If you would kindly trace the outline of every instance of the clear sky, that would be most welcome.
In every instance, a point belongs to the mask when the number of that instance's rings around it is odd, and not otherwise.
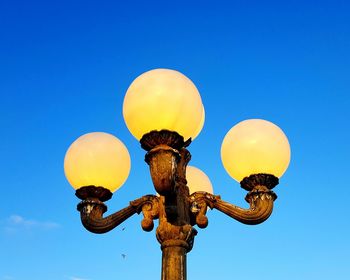
[[[0,6],[0,152],[1,187],[0,222],[0,280],[65,280],[160,279],[161,254],[154,232],[143,232],[140,226],[141,216],[134,216],[112,232],[102,235],[91,234],[82,227],[76,207],[78,200],[63,174],[63,157],[71,142],[84,133],[100,130],[114,134],[128,147],[132,160],[132,169],[127,181],[108,203],[110,213],[126,206],[128,202],[145,194],[154,192],[144,159],[144,152],[126,128],[122,115],[122,100],[129,85],[139,74],[154,68],[176,69],[191,78],[200,91],[206,111],[206,121],[203,131],[190,147],[193,159],[191,163],[205,171],[212,181],[215,193],[232,203],[245,207],[245,191],[225,172],[220,159],[220,145],[227,131],[237,122],[250,118],[263,118],[278,124],[289,138],[292,150],[291,165],[274,191],[279,195],[271,219],[256,227],[243,225],[216,211],[209,212],[209,226],[197,235],[193,251],[188,254],[188,279],[347,280],[350,274],[350,212],[347,198],[350,150],[350,54],[350,1],[85,1],[33,1],[2,0]]]

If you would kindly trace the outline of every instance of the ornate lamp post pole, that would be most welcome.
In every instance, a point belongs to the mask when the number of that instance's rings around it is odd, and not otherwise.
[[[271,190],[278,184],[278,179],[287,169],[290,158],[290,149],[288,141],[281,129],[267,121],[255,119],[244,121],[233,127],[224,138],[221,150],[221,155],[224,167],[233,178],[240,182],[242,188],[248,191],[246,199],[250,207],[246,210],[224,201],[217,195],[213,195],[210,183],[206,184],[203,173],[187,166],[192,156],[187,149],[191,142],[200,132],[204,123],[204,108],[199,94],[195,86],[187,77],[176,71],[165,69],[157,69],[142,74],[131,84],[124,99],[123,114],[127,125],[132,134],[140,140],[141,146],[146,152],[145,160],[149,166],[154,187],[159,195],[147,195],[130,202],[129,206],[106,217],[102,215],[108,210],[104,202],[112,198],[112,192],[119,188],[127,178],[130,168],[130,158],[127,150],[123,143],[115,137],[106,133],[89,133],[78,138],[69,148],[66,154],[64,165],[67,179],[76,190],[76,196],[82,200],[78,205],[82,223],[87,230],[96,233],[108,232],[133,215],[142,213],[144,218],[141,223],[143,230],[150,231],[154,228],[154,220],[159,219],[156,235],[162,249],[162,280],[186,280],[186,255],[192,248],[197,230],[193,227],[205,228],[208,224],[206,213],[207,209],[217,209],[240,222],[252,225],[262,223],[271,215],[276,194]],[[202,183],[195,185],[198,178]]]

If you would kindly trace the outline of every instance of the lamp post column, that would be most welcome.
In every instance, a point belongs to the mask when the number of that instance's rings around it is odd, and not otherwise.
[[[189,247],[188,243],[180,240],[168,240],[167,242],[163,242],[162,247],[162,273],[161,280],[186,280],[187,278],[186,256],[188,251],[188,247]]]
[[[177,247],[167,247],[162,249],[162,274],[161,279],[164,280],[176,279],[177,280],[186,280],[187,271],[186,270],[186,253],[185,248]]]
[[[157,239],[161,245],[162,255],[162,280],[186,280],[186,255],[192,248],[195,236],[197,232],[191,225],[189,219],[186,221],[180,218],[182,216],[180,211],[174,212],[174,209],[181,209],[182,207],[177,208],[171,201],[166,201],[171,198],[161,196],[160,201],[159,224],[156,233]],[[176,194],[177,202],[189,210],[189,207],[187,197],[182,196],[181,192]],[[179,190],[181,190],[180,186]]]
[[[156,234],[157,234],[157,238],[161,245],[162,255],[162,280],[186,280],[186,256],[188,252],[192,249],[194,238],[197,232],[190,224],[186,224],[181,226],[178,226],[161,219]]]
[[[191,157],[187,149],[183,148],[179,151],[180,157],[176,167],[175,186],[173,191],[160,197],[159,210],[159,225],[156,232],[157,239],[161,245],[162,255],[162,280],[186,280],[186,255],[192,248],[195,236],[197,232],[192,226],[191,224],[189,196],[189,191],[185,177],[186,167]]]

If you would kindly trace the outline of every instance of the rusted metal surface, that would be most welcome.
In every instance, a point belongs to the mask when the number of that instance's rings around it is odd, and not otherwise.
[[[180,159],[180,155],[178,151],[166,145],[162,144],[154,148],[149,151],[146,156],[146,162],[149,164],[151,177],[156,191],[160,194],[163,195],[174,193],[175,184],[175,180],[177,164]]]
[[[197,230],[193,227],[196,225],[201,228],[205,228],[208,224],[206,213],[208,209],[216,209],[242,223],[252,225],[262,223],[272,214],[274,200],[278,197],[271,190],[278,182],[278,178],[268,174],[256,174],[243,179],[241,183],[241,187],[249,191],[245,199],[250,206],[247,210],[224,201],[218,196],[203,192],[199,192],[189,195],[186,178],[186,167],[192,156],[186,148],[190,143],[191,139],[185,142],[182,136],[175,132],[163,130],[158,132],[153,131],[143,136],[140,142],[142,146],[147,152],[145,159],[150,167],[150,172],[154,186],[160,196],[147,195],[133,201],[125,208],[104,218],[103,215],[107,208],[103,202],[112,196],[110,192],[102,187],[87,186],[77,190],[76,195],[83,200],[78,206],[84,227],[93,233],[103,233],[111,230],[136,213],[144,215],[141,224],[144,231],[151,231],[154,227],[154,220],[159,219],[158,226],[156,230],[156,237],[161,246],[162,254],[162,280],[186,280],[186,254],[192,249]]]
[[[130,202],[130,206],[136,207],[137,211],[137,213],[141,213],[142,212],[144,217],[142,221],[141,222],[141,226],[144,231],[150,231],[154,228],[154,224],[153,220],[158,219],[159,215],[159,197],[151,195],[146,195],[148,196],[144,196],[137,200]]]
[[[274,175],[262,173],[258,173],[260,174],[253,174],[249,176],[244,178],[240,183],[241,187],[246,190],[248,191],[252,191],[256,186],[261,185],[259,186],[264,186],[269,189],[273,189],[275,186],[279,184],[279,178],[274,176]]]
[[[186,280],[187,270],[187,264],[186,260],[187,256],[186,257],[187,249],[182,246],[177,245],[175,246],[169,246],[162,248],[162,263],[161,280]]]
[[[177,164],[175,172],[175,177],[176,179],[174,192],[160,197],[159,225],[156,231],[156,235],[157,239],[161,245],[162,253],[162,280],[186,280],[186,254],[193,248],[194,238],[197,233],[196,229],[193,228],[191,222],[190,203],[188,199],[189,195],[189,190],[187,186],[186,175],[186,167],[191,157],[187,149],[183,147],[179,150],[180,158]]]
[[[162,130],[160,131],[152,131],[144,135],[143,136],[140,140],[141,146],[144,150],[149,151],[157,146],[162,145],[166,145],[173,148],[177,150],[179,150],[189,144],[191,140],[190,139],[185,142],[183,137],[175,131]]]
[[[157,218],[158,214],[158,206],[152,206],[154,205],[158,205],[158,197],[151,195],[144,196],[134,201],[130,202],[130,205],[106,217],[103,217],[103,213],[107,212],[107,206],[101,201],[97,198],[92,198],[90,193],[89,198],[88,198],[79,203],[77,208],[80,213],[83,226],[88,230],[94,233],[105,233],[113,229],[127,219],[133,215],[137,213],[143,212],[146,221],[145,223],[146,225],[150,218],[152,219]],[[145,224],[145,228],[151,230],[150,225],[146,226]],[[153,225],[153,219],[152,222]]]
[[[196,192],[190,196],[191,206],[191,211],[196,217],[195,222],[200,228],[204,228],[209,224],[206,215],[207,208],[216,209],[224,213],[234,219],[244,224],[253,225],[259,224],[268,219],[272,212],[274,201],[277,197],[275,193],[270,190],[265,186],[257,185],[246,195],[246,200],[250,205],[249,209],[245,209],[224,201],[218,196],[203,192]]]
[[[95,186],[91,186],[93,185],[89,186],[82,187],[76,190],[76,193],[75,193],[77,197],[83,200],[90,198],[94,198],[98,199],[103,202],[109,200],[112,196],[113,195],[111,191],[103,187]]]

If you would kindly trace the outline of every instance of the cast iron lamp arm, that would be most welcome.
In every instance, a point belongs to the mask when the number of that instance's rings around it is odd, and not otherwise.
[[[107,210],[107,206],[102,202],[112,197],[105,188],[100,188],[101,192],[97,192],[90,186],[78,189],[76,195],[83,200],[78,204],[77,209],[80,213],[82,224],[88,231],[99,234],[108,232],[116,227],[133,215],[143,213],[144,217],[141,223],[142,228],[146,231],[149,231],[153,229],[153,219],[158,218],[158,197],[151,195],[146,195],[140,198],[130,202],[130,205],[104,218],[103,215]],[[105,194],[101,194],[102,190]],[[108,195],[105,195],[107,191]]]
[[[203,192],[196,192],[190,196],[191,211],[195,216],[195,223],[201,228],[205,228],[208,224],[208,219],[206,216],[207,207],[214,208],[236,220],[244,224],[253,225],[259,224],[268,219],[272,212],[274,201],[277,197],[277,196],[274,192],[270,190],[271,185],[267,184],[269,187],[265,186],[258,182],[247,195],[245,199],[250,204],[250,208],[246,209],[239,207],[227,202],[223,201],[220,196],[218,196]],[[269,176],[271,180],[271,175],[263,174],[252,175],[261,177],[265,176]],[[274,176],[274,180],[278,181],[278,179]],[[244,184],[242,187],[246,187]]]
[[[254,190],[246,196],[246,200],[250,203],[250,209],[245,209],[226,202],[220,199],[214,202],[213,207],[218,210],[224,213],[234,219],[244,224],[253,225],[259,224],[263,222],[269,218],[273,210],[273,206],[276,195],[272,191],[268,192],[261,192],[258,190]]]
[[[130,205],[106,217],[103,217],[103,213],[106,208],[105,204],[101,202],[89,200],[83,200],[78,206],[78,211],[80,211],[81,222],[86,229],[91,232],[100,234],[105,233],[113,229],[130,217],[136,213],[137,213],[136,209]]]

